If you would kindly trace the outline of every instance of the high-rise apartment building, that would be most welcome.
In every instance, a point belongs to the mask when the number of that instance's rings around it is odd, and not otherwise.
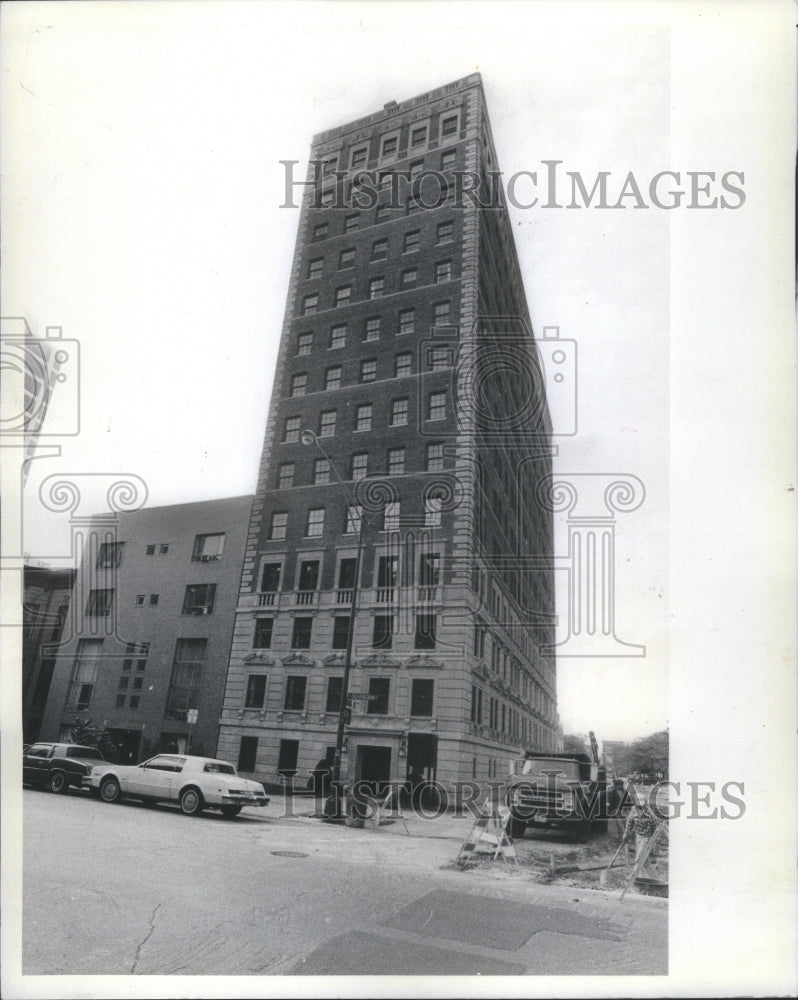
[[[314,137],[308,184],[295,186],[302,203],[283,330],[245,559],[219,741],[219,754],[268,782],[293,773],[300,782],[335,747],[349,628],[354,621],[348,691],[354,696],[345,732],[342,774],[351,780],[462,779],[502,777],[520,748],[555,748],[556,712],[551,514],[542,498],[551,461],[550,426],[545,393],[479,74],[471,76]]]

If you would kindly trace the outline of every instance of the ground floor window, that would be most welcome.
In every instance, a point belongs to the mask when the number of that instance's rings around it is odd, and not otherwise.
[[[254,772],[256,766],[256,762],[258,745],[258,737],[248,736],[242,736],[241,739],[238,760],[238,770],[245,772]]]
[[[280,741],[278,764],[277,770],[280,774],[290,776],[296,774],[297,768],[299,741],[290,739],[284,739]]]

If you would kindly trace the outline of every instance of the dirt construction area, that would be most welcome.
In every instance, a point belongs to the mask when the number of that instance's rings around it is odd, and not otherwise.
[[[621,892],[630,881],[635,863],[635,839],[633,835],[619,850],[625,825],[611,819],[608,832],[593,833],[585,843],[578,842],[572,834],[552,829],[528,829],[522,838],[512,840],[512,847],[517,863],[513,864],[512,857],[495,856],[490,835],[475,844],[476,850],[468,857],[454,863],[453,867],[503,869],[508,873],[515,869],[519,875],[526,875],[541,884],[558,884],[609,892]],[[633,895],[667,896],[668,870],[668,830],[665,822],[657,836],[646,863],[626,891]]]

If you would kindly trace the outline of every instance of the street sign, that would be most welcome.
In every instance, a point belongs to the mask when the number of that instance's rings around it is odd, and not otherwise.
[[[196,724],[198,715],[198,709],[188,709],[187,712],[187,724]]]
[[[373,695],[366,693],[350,693],[347,695],[347,699],[356,700],[376,700],[381,696],[377,695]]]

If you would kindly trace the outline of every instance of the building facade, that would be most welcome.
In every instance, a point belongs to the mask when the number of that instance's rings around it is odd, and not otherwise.
[[[246,496],[144,509],[89,521],[85,529],[85,544],[51,678],[38,738],[50,740],[69,740],[76,719],[91,720],[93,724],[106,727],[124,762],[135,762],[167,748],[214,756],[252,499]]]
[[[335,746],[349,628],[353,625],[350,705],[344,739],[343,773],[349,780],[482,779],[507,775],[507,761],[524,748],[554,748],[556,740],[552,515],[542,496],[551,467],[551,433],[544,384],[498,170],[481,80],[477,74],[314,137],[301,206],[288,298],[243,571],[218,751],[264,781],[308,774]]]
[[[49,693],[55,667],[55,656],[64,631],[76,571],[72,568],[55,568],[44,565],[25,564],[24,576],[22,667],[22,707],[23,739],[28,744],[39,739],[43,714]]]

